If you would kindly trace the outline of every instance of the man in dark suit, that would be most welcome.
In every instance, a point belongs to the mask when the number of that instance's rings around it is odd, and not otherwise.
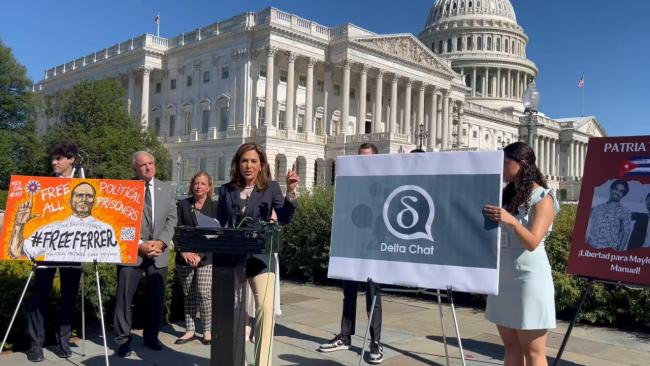
[[[341,331],[331,340],[319,346],[318,350],[325,353],[343,350],[347,350],[351,348],[351,337],[355,332],[356,318],[357,296],[358,290],[360,283],[355,281],[342,281],[344,297],[341,324]],[[376,295],[376,300],[372,319],[369,319],[371,340],[370,345],[370,350],[368,362],[371,364],[379,364],[383,362],[383,347],[380,343],[382,322],[381,289],[379,285],[373,282],[366,283],[366,306],[367,314],[370,315],[373,299]],[[358,155],[371,155],[379,153],[377,147],[371,143],[362,143],[358,150]]]
[[[164,311],[164,299],[170,250],[172,250],[172,239],[177,221],[177,212],[174,192],[169,185],[155,178],[156,170],[155,158],[149,153],[144,151],[138,151],[133,155],[132,164],[136,174],[136,178],[145,181],[145,188],[144,207],[141,228],[139,250],[137,262],[134,266],[118,266],[118,283],[114,316],[114,329],[116,333],[115,340],[118,346],[116,354],[121,357],[127,357],[132,352],[130,335],[132,320],[131,305],[143,273],[147,276],[147,291],[146,289],[148,319],[146,319],[143,335],[145,345],[153,350],[161,350],[162,347],[157,337],[163,323]]]
[[[633,229],[629,240],[628,245],[626,250],[631,250],[636,249],[642,247],[650,247],[650,233],[649,229],[650,217],[650,192],[645,199],[645,205],[648,213],[632,212],[632,220],[634,223]]]

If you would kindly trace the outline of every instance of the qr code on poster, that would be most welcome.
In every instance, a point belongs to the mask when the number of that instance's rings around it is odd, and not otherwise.
[[[135,240],[136,229],[133,227],[123,227],[121,231],[121,239],[122,241],[126,241]]]

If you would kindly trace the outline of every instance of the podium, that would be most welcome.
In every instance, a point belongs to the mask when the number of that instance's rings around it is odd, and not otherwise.
[[[211,228],[180,226],[175,229],[174,242],[181,252],[194,252],[213,253],[212,308],[212,339],[210,357],[210,366],[243,365],[245,360],[245,341],[244,337],[246,313],[246,293],[245,289],[246,279],[246,261],[254,254],[270,254],[279,250],[279,225],[275,223],[259,222],[244,228]]]

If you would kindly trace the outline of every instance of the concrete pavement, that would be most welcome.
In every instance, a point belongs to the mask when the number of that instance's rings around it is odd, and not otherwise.
[[[342,289],[283,282],[282,289],[282,315],[277,318],[273,365],[345,366],[358,364],[363,334],[367,325],[364,299],[359,299],[357,313],[357,335],[353,337],[353,346],[351,350],[324,354],[317,351],[318,345],[332,338],[339,331],[342,300]],[[385,366],[445,365],[445,352],[442,341],[442,328],[437,304],[429,301],[387,294],[382,298],[383,316],[382,342],[384,347]],[[627,332],[604,328],[577,326],[566,349],[561,365],[570,366],[584,365],[597,366],[650,365],[650,335]],[[109,350],[110,365],[119,366],[209,365],[209,347],[201,344],[198,340],[179,346],[174,345],[173,341],[184,332],[181,326],[173,325],[164,328],[160,338],[165,347],[164,351],[154,352],[143,346],[141,338],[136,336],[133,343],[135,354],[125,360],[113,355],[113,351]],[[503,349],[495,326],[485,320],[482,312],[467,308],[456,309],[467,366],[502,365]],[[48,349],[45,353],[46,361],[39,365],[78,365],[97,366],[104,365],[102,342],[98,332],[94,332],[86,343],[86,357],[81,356],[80,341],[73,349],[75,355],[69,360],[60,359]],[[443,321],[449,342],[450,365],[462,365],[455,337],[450,307],[443,305]],[[568,324],[560,321],[558,328],[552,331],[549,338],[548,355],[553,357],[557,352]],[[0,356],[0,365],[24,366],[31,365],[24,353],[5,353]],[[253,348],[249,345],[248,350],[250,355]],[[549,356],[549,365],[554,359]]]

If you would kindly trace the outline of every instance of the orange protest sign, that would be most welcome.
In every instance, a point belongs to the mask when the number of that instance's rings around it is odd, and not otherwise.
[[[8,192],[6,211],[0,235],[0,260],[24,260],[29,259],[41,261],[70,262],[87,262],[136,264],[138,246],[144,201],[144,185],[142,181],[21,176],[12,176]]]

